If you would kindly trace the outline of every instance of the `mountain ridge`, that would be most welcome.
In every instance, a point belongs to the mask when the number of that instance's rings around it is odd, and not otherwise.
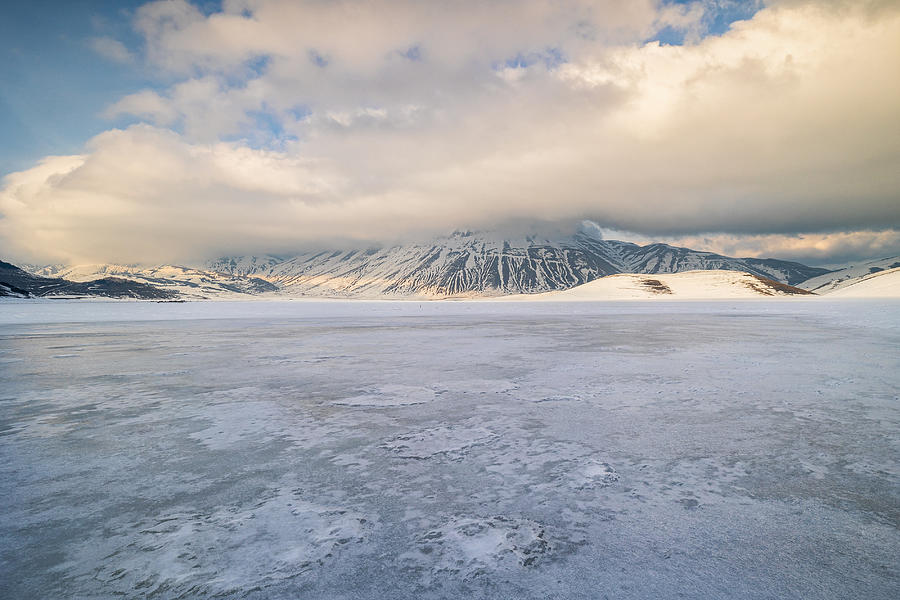
[[[28,272],[10,263],[0,261],[0,286],[4,287],[3,296],[23,297],[93,296],[97,297],[165,300],[177,297],[172,292],[142,283],[114,277],[104,277],[82,282],[71,281],[63,278],[43,277]]]
[[[274,292],[278,289],[274,284],[258,278],[241,276],[174,265],[163,265],[152,267],[136,265],[96,264],[71,266],[51,265],[40,267],[30,267],[31,272],[39,276],[61,277],[76,282],[86,282],[95,280],[100,277],[110,276],[148,285],[168,291],[180,297],[191,299],[252,295]]]
[[[660,243],[640,244],[605,239],[593,229],[584,228],[569,236],[545,237],[536,235],[509,237],[494,233],[461,231],[424,243],[407,243],[381,247],[308,251],[291,255],[275,254],[226,256],[190,266],[163,265],[151,266],[113,264],[29,267],[38,277],[54,276],[84,282],[111,276],[146,285],[186,299],[242,297],[267,294],[291,297],[433,299],[453,297],[489,297],[516,294],[536,294],[573,288],[604,277],[626,273],[649,275],[704,270],[737,271],[793,287],[816,277],[828,278],[829,270],[777,259],[737,258]]]
[[[545,292],[574,287],[605,276],[621,273],[666,273],[693,270],[729,270],[747,272],[793,286],[813,276],[826,274],[829,270],[776,259],[735,258],[657,243],[641,246],[634,243],[603,239],[584,232],[556,239],[531,236],[516,239],[498,238],[467,232],[458,232],[427,244],[417,243],[378,248],[306,252],[279,262],[273,255],[224,257],[206,262],[203,267],[210,270],[265,279],[294,294],[346,297],[404,297],[408,296],[447,297],[477,294],[496,295]]]

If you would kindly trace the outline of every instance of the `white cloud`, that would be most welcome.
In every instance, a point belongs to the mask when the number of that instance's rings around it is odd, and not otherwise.
[[[409,233],[495,226],[506,222],[595,220],[605,226],[674,240],[718,230],[711,243],[745,254],[786,252],[811,258],[890,247],[900,223],[900,71],[900,9],[883,3],[787,2],[765,8],[724,35],[707,37],[680,47],[641,42],[665,25],[698,34],[714,2],[670,7],[651,2],[420,3],[225,1],[223,12],[205,16],[184,1],[153,3],[138,10],[135,27],[146,36],[148,61],[178,80],[165,90],[145,90],[112,103],[108,116],[133,115],[154,125],[104,133],[90,142],[83,157],[49,162],[8,178],[0,195],[0,238],[5,246],[30,257],[54,255],[57,259],[150,261],[228,252],[285,250],[332,238],[387,239]]]
[[[258,246],[262,241],[279,249],[301,237],[316,234],[324,219],[335,219],[335,214],[345,210],[328,201],[338,190],[327,166],[281,153],[250,149],[226,143],[203,146],[188,145],[171,132],[140,125],[107,132],[90,141],[86,155],[48,158],[35,168],[8,176],[0,193],[0,239],[15,241],[17,254],[61,261],[84,261],[104,257],[127,262],[170,261],[197,255],[197,249],[226,251],[230,245]]]
[[[126,64],[134,61],[134,57],[122,42],[108,37],[94,37],[89,40],[91,48],[99,55],[112,61]]]
[[[170,100],[151,90],[145,90],[140,92],[128,95],[119,100],[107,108],[103,113],[106,118],[113,119],[127,115],[134,116],[158,125],[167,126],[173,125],[179,118],[179,112],[172,104]]]

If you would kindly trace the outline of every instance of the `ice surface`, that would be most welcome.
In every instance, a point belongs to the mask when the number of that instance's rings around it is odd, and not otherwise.
[[[500,573],[507,577],[515,577],[515,573],[523,568],[534,567],[553,558],[557,552],[557,544],[543,525],[526,519],[512,519],[501,516],[482,518],[465,517],[452,519],[448,522],[417,536],[413,541],[413,550],[400,556],[400,563],[403,570],[413,576],[418,576],[420,584],[427,586],[434,584],[436,579],[449,579],[466,584],[478,583],[479,578],[490,579]]]
[[[820,299],[759,302],[533,303],[254,302],[166,304],[127,302],[5,301],[0,307],[0,597],[5,598],[668,598],[895,598],[900,596],[900,350],[900,302]]]
[[[427,429],[398,436],[382,444],[382,447],[400,457],[424,459],[441,454],[462,457],[462,454],[474,446],[490,443],[497,437],[491,430],[481,427],[471,427],[464,425],[455,425]]]
[[[404,406],[424,403],[433,401],[435,397],[434,390],[422,387],[388,384],[371,389],[359,394],[333,402],[338,405],[359,406],[380,406],[384,407],[395,406]]]

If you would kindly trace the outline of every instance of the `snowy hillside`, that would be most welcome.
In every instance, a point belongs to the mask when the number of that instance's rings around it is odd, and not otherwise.
[[[64,278],[71,281],[82,282],[92,281],[104,277],[115,277],[147,284],[173,293],[185,298],[231,297],[236,296],[254,295],[277,290],[276,286],[259,278],[207,271],[170,265],[148,268],[132,265],[99,264],[101,265],[82,265],[67,267],[54,265],[31,270],[38,276]]]
[[[849,286],[853,285],[870,276],[900,267],[900,255],[866,262],[856,265],[817,276],[802,282],[797,286],[820,294],[828,294]]]
[[[660,244],[644,246],[599,238],[587,229],[572,236],[551,239],[534,236],[512,239],[494,235],[459,232],[426,244],[408,244],[385,248],[309,252],[278,262],[277,257],[227,257],[206,263],[202,268],[240,275],[252,275],[278,285],[288,295],[351,297],[433,297],[520,294],[568,289],[608,275],[623,273],[668,273],[695,270],[729,270],[747,272],[792,285],[823,273],[827,270],[774,259],[741,259]]]
[[[248,276],[265,272],[278,264],[288,260],[292,256],[261,255],[263,256],[247,256],[225,257],[210,261],[203,265],[203,268],[212,271],[222,273],[226,273],[243,276]]]
[[[828,297],[861,298],[900,298],[900,266],[888,270],[876,272],[851,280],[834,291],[829,293]]]
[[[581,301],[647,299],[736,299],[781,296],[810,295],[810,292],[755,275],[733,271],[706,270],[669,274],[650,275],[632,274],[619,274],[606,277],[566,290],[538,294],[509,296],[501,300],[522,301]]]
[[[8,283],[0,282],[0,297],[25,298],[29,298],[31,294],[28,291]]]
[[[31,273],[12,264],[0,261],[0,297],[96,297],[165,300],[174,298],[178,294],[143,282],[126,279],[121,277],[103,276],[93,277],[86,281],[74,281],[60,277],[47,277]]]

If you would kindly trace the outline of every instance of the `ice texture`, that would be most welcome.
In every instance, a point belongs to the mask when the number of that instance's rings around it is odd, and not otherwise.
[[[416,404],[422,404],[434,400],[435,394],[434,390],[422,387],[388,384],[366,390],[356,395],[334,401],[333,404],[352,406],[370,406],[377,407],[404,406]]]
[[[439,455],[447,455],[460,457],[472,447],[491,442],[497,436],[488,429],[480,427],[471,427],[464,425],[454,425],[426,429],[398,436],[383,443],[382,447],[399,457],[423,459]]]
[[[900,301],[545,303],[256,302],[164,304],[129,302],[3,302],[0,312],[0,598],[564,598],[898,598],[900,588]]]

